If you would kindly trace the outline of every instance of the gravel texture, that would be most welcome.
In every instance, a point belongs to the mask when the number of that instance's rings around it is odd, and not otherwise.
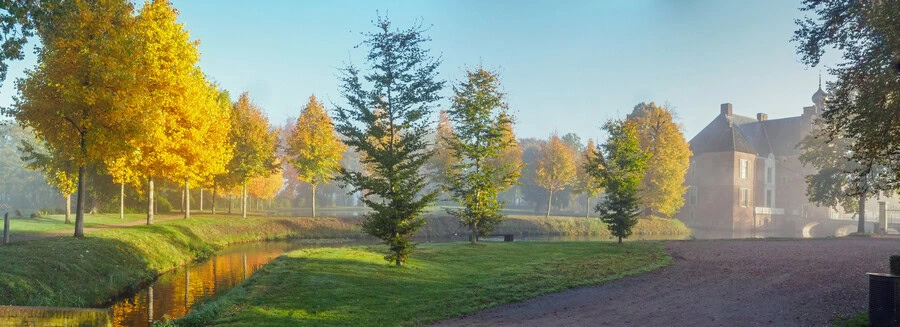
[[[472,314],[462,318],[437,322],[438,326],[758,326],[828,326],[834,317],[867,310],[868,272],[888,272],[889,255],[900,254],[900,240],[879,238],[843,238],[810,240],[745,240],[679,241],[667,243],[666,247],[676,262],[672,266],[650,273],[626,278],[594,287],[576,289],[540,297],[524,302],[505,305]]]

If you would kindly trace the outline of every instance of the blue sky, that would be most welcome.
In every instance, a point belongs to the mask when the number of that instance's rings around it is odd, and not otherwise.
[[[201,40],[201,68],[235,96],[245,90],[267,112],[272,122],[280,125],[289,117],[296,117],[309,95],[314,93],[327,104],[342,103],[337,84],[337,69],[347,62],[362,63],[363,49],[353,49],[362,39],[359,33],[375,30],[371,23],[379,10],[399,27],[407,27],[417,20],[423,20],[434,42],[429,43],[434,54],[442,56],[441,76],[453,84],[463,77],[464,69],[482,65],[500,72],[510,107],[518,118],[516,133],[521,137],[546,137],[552,132],[575,132],[584,138],[601,136],[599,125],[609,118],[624,117],[638,101],[668,102],[677,112],[689,140],[719,112],[719,103],[733,102],[735,113],[753,117],[758,112],[768,112],[770,119],[799,115],[816,89],[818,73],[825,68],[809,68],[800,63],[794,44],[789,41],[795,28],[794,19],[801,16],[799,0],[719,1],[711,0],[651,1],[301,1],[173,0],[193,38]],[[0,91],[0,105],[11,102],[13,79],[35,61],[31,59],[11,65],[10,77]]]

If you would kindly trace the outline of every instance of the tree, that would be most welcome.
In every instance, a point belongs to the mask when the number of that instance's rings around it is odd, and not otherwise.
[[[872,166],[865,162],[856,161],[853,156],[853,140],[840,136],[832,137],[820,127],[825,122],[818,122],[816,128],[802,140],[799,146],[802,150],[799,160],[805,166],[813,167],[817,170],[814,174],[806,176],[807,182],[807,195],[810,201],[819,205],[834,208],[841,207],[844,212],[852,212],[858,209],[858,233],[865,233],[865,202],[869,196],[880,191],[890,192],[890,185],[888,181],[889,171],[885,166]]]
[[[23,141],[19,149],[22,154],[21,159],[25,164],[26,168],[33,170],[40,171],[45,177],[47,183],[57,188],[66,201],[65,208],[65,224],[70,224],[71,206],[71,196],[76,190],[76,181],[75,168],[72,162],[59,159],[62,157],[58,150],[52,148],[51,145],[45,143],[41,149],[35,147],[33,144]]]
[[[578,194],[584,194],[586,199],[586,218],[588,218],[590,213],[590,199],[597,196],[604,190],[601,184],[590,172],[593,167],[589,167],[590,164],[596,164],[597,160],[595,157],[597,156],[596,147],[592,139],[589,139],[582,155],[581,164],[577,167],[576,176],[573,189]]]
[[[0,87],[6,78],[8,70],[8,62],[12,60],[22,60],[24,56],[24,48],[29,38],[34,36],[42,23],[49,21],[55,9],[59,10],[61,0],[47,0],[37,1],[15,0],[0,1],[0,37],[0,73]]]
[[[428,170],[432,175],[431,179],[437,185],[442,188],[447,188],[450,184],[451,180],[450,176],[454,176],[456,172],[454,170],[459,161],[454,155],[451,143],[455,142],[455,131],[453,127],[448,114],[444,109],[440,111],[435,135],[433,148],[434,154],[428,162],[427,166]]]
[[[506,112],[501,112],[497,119],[501,124],[501,131],[503,142],[510,145],[500,152],[499,156],[487,159],[486,164],[498,170],[500,173],[496,175],[495,182],[504,187],[507,191],[501,192],[501,199],[503,193],[512,193],[508,195],[515,202],[516,196],[514,189],[520,182],[525,165],[522,159],[523,151],[515,135],[513,128],[513,117]],[[510,181],[503,178],[507,173],[517,173],[517,179]],[[503,185],[503,183],[511,183],[508,185]]]
[[[672,110],[666,105],[659,106],[652,102],[638,104],[627,118],[628,122],[633,122],[637,131],[641,148],[649,155],[646,172],[641,185],[641,192],[642,206],[650,210],[650,215],[658,214],[664,217],[670,217],[677,213],[684,204],[684,195],[687,190],[684,181],[690,162],[691,153],[689,145],[682,132],[682,127],[674,122]]]
[[[233,156],[227,165],[228,174],[219,180],[223,188],[227,189],[237,186],[241,186],[241,197],[242,217],[246,219],[246,186],[250,179],[269,175],[278,168],[279,164],[275,155],[278,142],[278,131],[271,128],[268,119],[259,107],[252,103],[247,92],[244,92],[234,104],[231,116],[232,126],[230,136],[230,141],[233,146]]]
[[[87,168],[103,158],[124,148],[124,141],[139,131],[134,101],[129,95],[135,92],[138,50],[135,46],[133,29],[134,25],[133,9],[131,3],[121,0],[66,1],[54,10],[55,18],[37,26],[42,46],[38,53],[38,65],[36,69],[27,71],[24,79],[17,82],[18,94],[15,106],[10,112],[22,126],[32,128],[39,139],[55,149],[56,160],[72,161],[78,172],[75,227],[75,237],[83,237],[84,219],[85,182]]]
[[[546,217],[549,217],[552,204],[552,200],[554,191],[562,190],[570,184],[575,175],[575,170],[574,155],[571,148],[554,133],[550,137],[546,145],[541,148],[541,157],[537,164],[535,180],[538,185],[546,189],[549,193]]]
[[[820,127],[826,142],[839,138],[850,139],[851,160],[862,164],[857,167],[855,179],[864,180],[869,167],[886,166],[891,172],[888,180],[894,190],[900,182],[900,112],[900,26],[896,21],[900,13],[900,5],[897,1],[805,0],[801,10],[814,15],[796,21],[798,27],[792,40],[797,43],[797,52],[802,55],[802,61],[809,66],[817,66],[827,51],[840,53],[843,58],[835,65],[829,66],[828,71],[838,79],[828,87],[830,94],[823,104],[822,118],[824,122]]]
[[[437,191],[425,191],[428,177],[422,173],[422,169],[432,155],[427,139],[429,132],[428,118],[433,112],[444,82],[436,80],[440,59],[433,58],[423,46],[429,40],[420,24],[405,30],[391,29],[391,23],[385,18],[379,17],[375,23],[379,32],[365,34],[366,38],[361,44],[369,48],[366,59],[370,71],[363,77],[368,87],[364,86],[358,68],[350,64],[343,69],[341,92],[349,106],[337,108],[337,131],[346,137],[345,142],[359,153],[361,162],[371,172],[343,170],[341,180],[362,193],[362,201],[374,211],[365,217],[362,228],[368,233],[379,238],[390,247],[385,259],[401,266],[413,248],[410,238],[425,222],[421,215],[427,206],[436,200]]]
[[[597,149],[598,155],[594,156],[587,164],[590,174],[600,181],[606,192],[606,196],[598,203],[595,209],[606,224],[611,233],[618,238],[619,243],[625,238],[631,235],[633,226],[637,224],[637,217],[640,212],[640,185],[645,173],[649,156],[641,148],[638,136],[637,126],[632,122],[617,120],[612,120],[604,124],[604,129],[609,135],[608,141]]]
[[[250,195],[258,199],[267,200],[274,199],[278,192],[284,186],[284,179],[281,170],[277,168],[274,172],[267,176],[253,178],[249,183],[247,188]]]
[[[309,184],[311,189],[312,217],[316,217],[316,189],[319,184],[327,184],[339,171],[343,152],[346,148],[334,131],[334,124],[322,105],[313,95],[309,97],[309,102],[302,110],[292,134],[288,140],[287,159],[296,169],[298,179]]]
[[[505,204],[498,199],[499,194],[514,183],[520,174],[521,167],[511,167],[500,161],[505,151],[515,146],[506,130],[512,125],[504,95],[500,90],[500,82],[497,74],[480,68],[474,71],[467,71],[467,79],[454,88],[455,95],[452,100],[452,108],[448,113],[455,126],[455,137],[448,140],[456,163],[450,171],[449,180],[450,190],[454,199],[464,207],[463,209],[448,209],[448,213],[457,217],[462,225],[468,227],[472,233],[471,242],[476,243],[479,236],[487,235],[505,218],[500,212]]]

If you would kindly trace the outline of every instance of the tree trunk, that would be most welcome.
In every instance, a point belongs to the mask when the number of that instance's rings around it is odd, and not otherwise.
[[[120,184],[120,220],[123,219],[124,219],[124,183]]]
[[[184,186],[184,191],[183,189],[184,197],[185,208],[184,211],[184,219],[186,219],[190,218],[190,204],[189,183],[187,179],[185,179]]]
[[[228,198],[228,214],[232,214],[233,198],[233,197],[229,195]]]
[[[477,244],[478,240],[478,237],[477,222],[473,222],[470,227],[471,229],[472,235],[470,241],[472,245]]]
[[[148,180],[148,204],[147,221],[147,225],[152,225],[153,221],[155,209],[154,192],[154,182],[151,176]]]
[[[589,218],[590,208],[590,201],[591,199],[589,195],[586,195],[586,213],[585,218]]]
[[[212,214],[215,215],[216,213],[217,192],[217,189],[214,184],[213,189],[212,208]]]
[[[71,224],[70,218],[71,212],[71,194],[67,194],[65,197],[66,204],[65,207],[65,224]]]
[[[202,214],[203,208],[203,188],[200,188],[199,209],[199,210]]]
[[[83,164],[79,169],[78,174],[77,196],[76,203],[76,208],[75,229],[74,236],[79,238],[84,236],[84,213],[85,189],[85,182],[86,168]],[[84,146],[84,141],[82,141],[82,146]]]
[[[316,185],[312,185],[311,183],[311,187],[312,195],[311,193],[312,203],[312,216],[313,218],[316,217]]]
[[[865,233],[865,209],[866,193],[864,192],[859,195],[858,205],[859,211],[858,215],[859,217],[858,225],[858,229],[857,233]]]
[[[549,191],[548,202],[548,206],[546,216],[546,218],[549,218],[551,210],[552,203],[552,199],[553,191],[551,188]]]
[[[185,213],[185,188],[182,188],[181,193],[181,203],[180,207],[183,214]]]
[[[620,235],[618,238],[618,243],[621,244],[622,242],[622,238]]]
[[[245,181],[242,186],[241,204],[242,206],[242,218],[246,218],[247,216],[247,202],[246,181]]]

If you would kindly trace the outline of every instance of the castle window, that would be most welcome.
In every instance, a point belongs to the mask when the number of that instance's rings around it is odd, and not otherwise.
[[[774,182],[773,179],[773,168],[771,167],[767,167],[766,174],[766,183],[768,183],[770,184]]]
[[[748,188],[742,188],[738,191],[740,191],[739,201],[739,205],[742,207],[749,207],[750,203],[750,192]]]
[[[748,177],[749,161],[744,159],[740,159],[740,178],[743,179],[747,179]]]
[[[766,207],[774,207],[774,205],[772,197],[772,190],[766,190]]]

